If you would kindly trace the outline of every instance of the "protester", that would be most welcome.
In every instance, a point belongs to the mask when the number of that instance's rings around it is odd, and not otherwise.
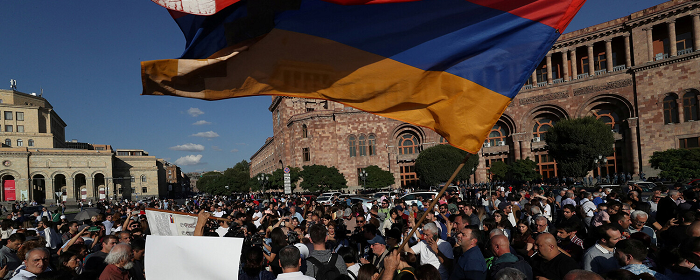
[[[119,243],[113,247],[109,254],[105,257],[104,261],[107,265],[103,272],[102,272],[98,280],[130,280],[129,270],[133,267],[133,256],[131,246],[124,243]]]
[[[279,274],[276,279],[279,280],[313,280],[316,278],[302,274],[299,270],[301,266],[301,254],[298,248],[290,245],[285,247],[280,250],[280,256],[279,261],[283,271],[283,273]]]
[[[50,259],[50,255],[49,251],[45,248],[40,247],[29,250],[26,254],[25,267],[19,270],[15,276],[10,279],[13,280],[28,280],[35,279],[39,275],[46,271],[50,271],[49,264]]]

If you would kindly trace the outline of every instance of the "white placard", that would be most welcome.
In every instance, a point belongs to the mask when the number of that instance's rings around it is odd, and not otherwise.
[[[223,237],[177,236],[157,236],[151,235],[147,236],[145,262],[146,279],[152,280],[191,279],[210,279],[214,280],[221,279],[238,279],[238,273],[243,242],[243,238]]]
[[[167,212],[156,211],[146,209],[146,215],[150,230],[152,235],[165,236],[193,236],[194,231],[197,223],[198,217],[196,216],[183,215]]]

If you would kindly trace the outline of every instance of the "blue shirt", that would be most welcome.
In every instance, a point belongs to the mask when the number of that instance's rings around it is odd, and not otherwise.
[[[653,270],[652,270],[648,267],[642,264],[631,264],[621,268],[629,271],[637,275],[644,273],[648,273],[653,276],[658,280],[669,280],[666,276]]]
[[[462,254],[458,260],[454,268],[452,273],[449,278],[451,280],[460,280],[464,279],[475,280],[485,280],[487,275],[486,273],[487,269],[485,259],[478,246],[474,246]]]

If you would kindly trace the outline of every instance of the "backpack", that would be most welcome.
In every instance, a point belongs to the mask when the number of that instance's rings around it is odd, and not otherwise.
[[[333,280],[341,275],[339,269],[334,265],[336,264],[338,255],[333,253],[329,261],[322,263],[317,259],[313,257],[309,257],[307,260],[314,264],[316,272],[315,275],[315,279],[320,280]]]

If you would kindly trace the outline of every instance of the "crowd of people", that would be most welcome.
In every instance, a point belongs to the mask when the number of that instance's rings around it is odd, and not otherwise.
[[[700,217],[698,201],[699,186],[682,189],[660,186],[643,194],[640,188],[627,186],[617,189],[561,185],[552,186],[530,185],[497,187],[491,192],[485,189],[462,187],[462,194],[448,193],[439,198],[421,198],[410,204],[400,199],[400,195],[385,195],[370,203],[353,203],[346,197],[333,197],[328,205],[319,204],[311,195],[279,194],[257,197],[246,194],[227,196],[198,196],[180,202],[156,199],[140,203],[126,201],[96,204],[98,214],[85,221],[68,221],[60,213],[52,213],[45,208],[28,216],[18,203],[2,222],[0,233],[3,246],[0,250],[0,275],[5,279],[144,279],[145,236],[151,233],[143,209],[157,208],[199,215],[194,235],[216,238],[238,237],[244,239],[238,278],[244,280],[297,279],[341,280],[446,280],[450,279],[497,280],[573,280],[700,279]]]

